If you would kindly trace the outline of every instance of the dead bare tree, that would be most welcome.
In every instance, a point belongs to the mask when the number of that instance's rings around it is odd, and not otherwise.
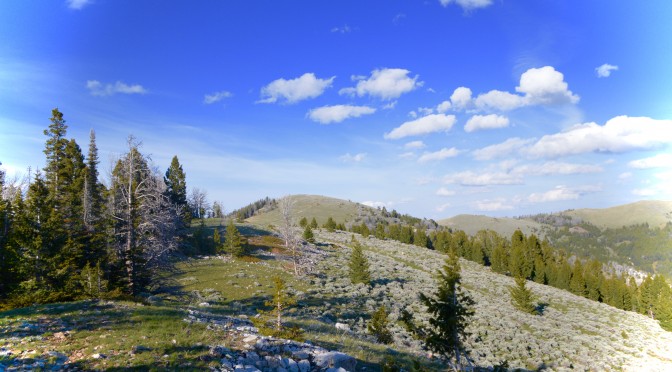
[[[206,212],[209,208],[209,204],[207,200],[207,192],[198,188],[192,188],[191,193],[189,199],[189,203],[193,211],[195,216],[200,219],[205,217]]]
[[[115,239],[118,254],[126,270],[126,277],[129,294],[137,294],[150,283],[152,278],[159,268],[165,267],[169,253],[177,247],[177,229],[179,225],[179,215],[165,193],[165,185],[158,171],[150,167],[149,158],[141,154],[138,149],[140,145],[131,135],[128,140],[129,151],[117,161],[112,174],[112,194],[110,210],[115,221],[114,227]]]
[[[284,241],[285,247],[290,254],[292,258],[295,276],[300,274],[299,265],[301,240],[296,221],[293,215],[295,202],[291,195],[287,195],[278,201],[278,206],[280,213],[281,220],[278,229],[281,236]]]

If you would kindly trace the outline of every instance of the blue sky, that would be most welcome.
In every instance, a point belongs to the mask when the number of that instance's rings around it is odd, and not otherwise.
[[[642,2],[525,0],[329,1],[173,1],[77,0],[43,2],[11,0],[0,2],[0,161],[11,176],[44,166],[44,134],[52,107],[63,111],[71,135],[86,152],[89,129],[96,130],[104,180],[111,161],[122,153],[129,133],[143,141],[143,149],[162,172],[176,154],[186,170],[188,186],[207,190],[210,201],[220,200],[229,211],[262,197],[301,193],[327,195],[436,219],[463,213],[509,216],[587,207],[600,208],[646,199],[672,200],[672,5],[667,1]]]

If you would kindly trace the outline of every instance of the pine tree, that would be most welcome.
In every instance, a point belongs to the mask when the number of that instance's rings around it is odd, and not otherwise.
[[[425,248],[428,247],[428,238],[427,236],[424,228],[417,228],[414,234],[413,240],[413,244],[417,246]]]
[[[369,264],[368,260],[363,253],[362,246],[358,241],[354,240],[354,235],[353,240],[352,252],[350,257],[349,266],[349,275],[350,279],[353,284],[362,283],[367,285],[370,283],[370,279]]]
[[[470,297],[460,289],[461,278],[459,260],[455,251],[451,250],[442,269],[439,273],[436,293],[431,297],[421,293],[420,300],[427,308],[431,316],[429,321],[431,328],[421,330],[420,334],[425,333],[424,340],[428,348],[449,358],[455,357],[458,369],[461,365],[461,355],[465,354],[462,341],[467,335],[465,329],[468,318],[474,313],[468,308],[474,304]]]
[[[310,225],[311,229],[314,229],[318,228],[318,224],[315,218],[313,217],[311,220]]]
[[[222,246],[221,239],[218,226],[214,230],[213,236],[214,248],[216,252],[219,252]]]
[[[574,262],[574,266],[572,272],[572,276],[570,282],[570,288],[571,292],[577,295],[587,297],[586,284],[584,276],[583,267],[580,260],[578,259]]]
[[[509,287],[509,291],[511,296],[511,302],[517,309],[526,313],[533,314],[538,314],[536,307],[533,303],[535,299],[535,297],[530,289],[526,287],[526,279],[522,277],[518,277],[514,279],[516,284],[517,285]]]
[[[494,247],[492,254],[491,263],[491,267],[492,271],[499,273],[504,274],[509,271],[508,257],[506,249],[502,241]]]
[[[181,164],[180,164],[177,156],[173,156],[171,163],[165,174],[164,181],[166,188],[166,193],[170,199],[171,202],[178,207],[178,210],[181,210],[180,216],[181,216],[185,226],[189,226],[191,219],[191,213],[189,209],[187,198],[187,194],[186,175]]]
[[[388,328],[389,324],[387,311],[384,305],[380,307],[372,314],[371,319],[367,325],[368,332],[375,336],[378,342],[385,344],[390,344],[393,340],[392,334]]]
[[[230,219],[226,229],[226,234],[224,246],[225,251],[231,254],[236,257],[244,256],[245,250],[243,238],[234,224],[232,219]]]
[[[311,227],[307,224],[306,223],[305,228],[303,234],[303,239],[308,242],[314,244],[315,242],[314,234],[313,233]]]
[[[299,226],[303,228],[305,228],[308,224],[307,218],[305,216],[301,218],[299,222]]]
[[[328,217],[327,222],[322,226],[330,232],[334,232],[337,226],[335,221],[334,221],[332,217]]]

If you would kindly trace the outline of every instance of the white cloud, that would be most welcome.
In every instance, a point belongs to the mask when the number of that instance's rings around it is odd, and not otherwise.
[[[457,87],[451,95],[450,99],[452,106],[455,110],[462,110],[467,109],[471,105],[472,97],[472,92],[470,88],[464,87]]]
[[[397,103],[397,101],[392,101],[382,106],[381,109],[386,110],[390,109],[394,109]]]
[[[618,116],[607,121],[605,125],[601,126],[595,123],[578,124],[565,131],[550,135],[545,135],[529,148],[526,152],[531,156],[544,157],[558,157],[593,152],[618,153],[638,149],[649,149],[672,144],[672,120],[658,120],[645,117],[638,117]]]
[[[491,0],[439,0],[440,4],[445,7],[446,7],[452,3],[456,4],[463,8],[463,10],[468,11],[480,8],[484,8],[490,6],[493,1]]]
[[[622,180],[628,179],[632,177],[634,175],[630,172],[623,172],[625,173],[621,173],[618,178]]]
[[[119,81],[113,84],[108,84],[104,85],[100,82],[96,80],[88,80],[86,86],[89,91],[91,95],[98,96],[110,96],[118,93],[121,94],[143,94],[147,93],[145,88],[138,84],[133,85],[129,85]]]
[[[521,74],[519,84],[515,89],[521,95],[499,90],[494,90],[480,94],[472,100],[470,88],[458,87],[451,97],[452,105],[455,110],[463,110],[472,108],[483,111],[495,110],[504,111],[510,111],[521,107],[535,105],[552,105],[572,103],[577,103],[580,98],[568,89],[568,85],[564,80],[564,75],[551,66],[546,66],[539,68],[532,68]]]
[[[507,127],[509,124],[509,120],[507,117],[494,114],[493,114],[483,116],[481,115],[475,115],[470,118],[467,122],[464,128],[465,132],[471,132],[476,130],[487,129],[493,129]]]
[[[405,144],[404,147],[406,149],[421,149],[426,147],[426,144],[425,146],[424,142],[417,140],[419,141],[412,141]]]
[[[418,158],[418,162],[422,163],[431,161],[435,161],[444,160],[444,159],[457,156],[461,152],[453,147],[449,149],[448,148],[444,148],[438,151],[429,153],[425,153]]]
[[[658,190],[654,188],[646,188],[642,189],[634,189],[632,190],[632,194],[639,196],[653,196],[657,194],[658,194]]]
[[[437,105],[436,110],[439,113],[445,113],[451,109],[452,105],[450,101],[446,100]]]
[[[434,113],[434,109],[432,108],[424,107],[420,107],[416,110],[419,112],[424,116],[426,116]]]
[[[206,94],[204,97],[204,103],[207,104],[211,104],[220,101],[225,98],[229,98],[232,97],[232,93],[231,93],[227,91],[219,91],[221,92],[217,92],[210,94]]]
[[[345,94],[361,96],[367,95],[385,100],[395,99],[423,85],[423,82],[418,82],[418,75],[412,78],[408,76],[410,70],[396,68],[374,69],[369,78],[358,76],[353,76],[353,80],[358,80],[356,87],[344,88],[339,91],[339,94]]]
[[[488,92],[480,95],[473,101],[476,107],[481,110],[489,110],[493,109],[503,111],[509,111],[526,105],[527,103],[525,97],[507,92],[496,90],[492,90]]]
[[[666,153],[662,153],[651,157],[635,160],[628,163],[629,167],[640,169],[663,168],[672,167],[672,154]]]
[[[554,189],[541,193],[533,193],[528,197],[528,201],[532,203],[554,202],[558,201],[575,200],[587,193],[591,193],[599,191],[603,188],[592,185],[572,188],[562,185],[558,185]]]
[[[331,86],[336,76],[326,79],[320,79],[316,77],[314,73],[306,73],[297,78],[288,80],[281,78],[273,81],[261,89],[261,99],[257,102],[262,103],[274,103],[282,99],[287,103],[292,104],[304,100],[320,96],[325,90]]]
[[[377,109],[366,106],[338,105],[332,106],[325,106],[310,110],[307,115],[312,120],[324,124],[335,123],[340,122],[349,118],[354,118],[375,113]]]
[[[606,63],[602,65],[596,68],[595,67],[596,74],[598,78],[605,78],[610,76],[612,71],[616,71],[620,68],[618,66],[614,65],[606,64]]]
[[[78,10],[81,9],[87,5],[91,4],[93,2],[90,0],[66,0],[66,2],[69,8]]]
[[[346,153],[346,154],[340,157],[339,159],[345,162],[360,162],[364,160],[367,155],[366,153],[360,153],[353,155],[349,154],[351,153]]]
[[[340,27],[333,27],[331,30],[332,33],[340,33],[342,34],[349,33],[353,30],[346,24],[344,26]]]
[[[371,201],[363,201],[365,202],[361,202],[361,204],[374,208],[379,208],[386,207],[389,205],[394,204],[391,202]]]
[[[442,187],[436,191],[436,195],[441,196],[451,196],[455,195],[455,191],[447,189],[448,188]]]
[[[433,114],[411,121],[406,122],[384,135],[384,139],[398,139],[410,136],[424,135],[426,134],[438,132],[446,132],[450,130],[456,121],[455,115]]]
[[[523,139],[516,137],[508,139],[502,143],[488,146],[481,149],[475,150],[472,153],[475,159],[480,160],[491,160],[491,159],[507,155],[517,151],[530,143],[534,142],[534,139]]]
[[[579,174],[597,173],[605,171],[602,167],[590,164],[579,164],[562,162],[550,161],[542,164],[530,165],[524,165],[513,168],[512,173],[528,175],[554,175],[558,174],[562,175]]]
[[[485,211],[498,211],[509,210],[514,209],[512,205],[506,203],[506,199],[501,199],[487,200],[481,200],[475,202],[475,206],[478,210]]]
[[[520,175],[511,174],[503,172],[490,172],[478,173],[471,171],[465,171],[444,176],[443,182],[447,184],[459,184],[465,186],[477,186],[500,185],[505,185],[522,184],[523,181]]]
[[[438,206],[434,209],[438,212],[443,212],[452,205],[449,203],[445,203],[443,204]]]
[[[568,85],[564,80],[564,76],[561,72],[557,71],[551,66],[545,66],[540,68],[531,68],[521,75],[519,86],[515,88],[517,92],[524,93],[529,104],[547,104],[570,103],[578,103],[579,97],[568,90]]]
[[[408,159],[416,157],[416,154],[413,152],[406,152],[401,154],[400,153],[399,158],[405,159]]]

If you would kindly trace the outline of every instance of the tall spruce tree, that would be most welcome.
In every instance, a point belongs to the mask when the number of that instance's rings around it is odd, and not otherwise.
[[[349,266],[349,278],[353,284],[362,283],[368,285],[371,279],[369,269],[369,264],[368,260],[363,253],[362,245],[355,239],[353,234],[352,248],[352,252],[350,257]]]
[[[469,307],[473,305],[473,301],[460,287],[461,278],[459,260],[455,251],[451,249],[442,270],[438,274],[437,290],[433,296],[428,296],[423,293],[420,294],[420,300],[427,308],[431,316],[429,320],[431,327],[421,331],[426,335],[424,340],[428,348],[449,358],[455,358],[456,363],[455,368],[460,370],[462,363],[462,356],[467,354],[462,343],[467,334],[465,330],[468,318],[473,314]]]
[[[535,297],[530,289],[526,285],[526,279],[522,277],[515,277],[515,285],[509,287],[509,292],[511,296],[511,301],[515,308],[526,313],[533,314],[538,314],[537,310],[535,304],[534,306]]]
[[[173,156],[171,163],[165,174],[164,181],[166,185],[166,193],[170,199],[170,201],[181,211],[180,215],[187,227],[191,220],[191,213],[189,209],[187,197],[186,175],[181,164],[180,164],[177,156]]]
[[[245,253],[245,244],[244,240],[242,236],[235,225],[233,219],[229,219],[229,222],[227,226],[226,231],[224,247],[225,251],[234,256],[237,257],[243,256]]]
[[[384,344],[388,344],[393,341],[393,337],[391,332],[389,329],[389,323],[387,310],[383,304],[373,313],[370,320],[367,325],[367,329],[369,333],[376,337],[377,341]]]

